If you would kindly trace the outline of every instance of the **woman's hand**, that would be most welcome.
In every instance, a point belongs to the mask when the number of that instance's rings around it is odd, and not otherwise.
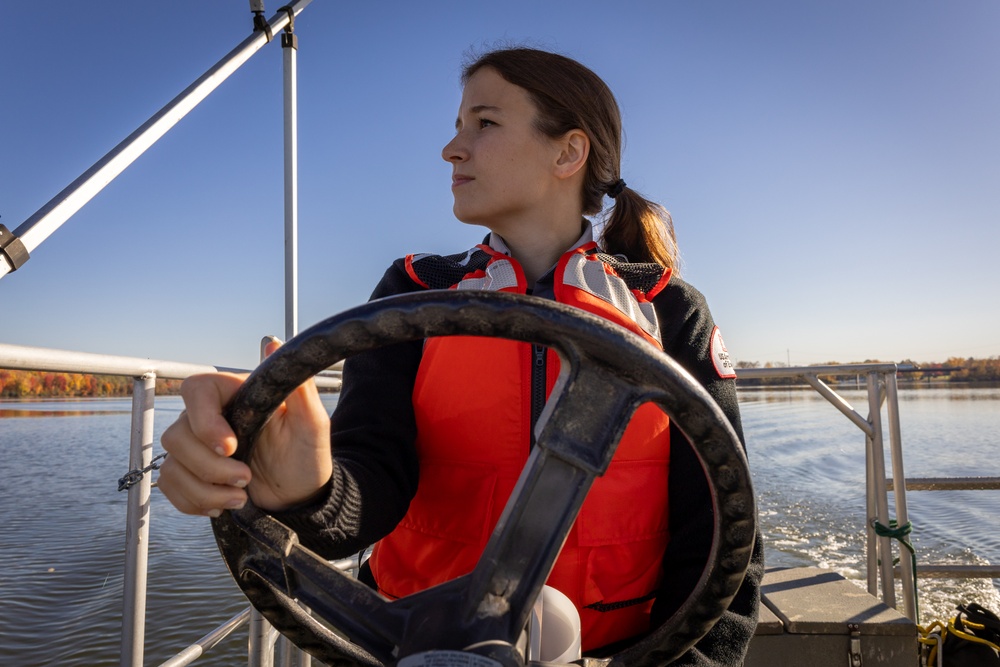
[[[329,417],[312,379],[298,387],[277,410],[265,427],[255,445],[249,466],[231,458],[237,447],[237,438],[223,416],[223,409],[245,378],[236,374],[219,373],[194,376],[184,381],[181,392],[186,407],[175,423],[166,430],[161,439],[164,450],[169,453],[160,469],[158,487],[176,508],[185,513],[218,517],[223,509],[237,509],[243,506],[249,496],[256,506],[266,511],[282,510],[310,499],[329,481],[332,471]]]

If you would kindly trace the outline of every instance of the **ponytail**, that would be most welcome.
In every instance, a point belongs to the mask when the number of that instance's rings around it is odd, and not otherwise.
[[[614,206],[607,215],[599,243],[606,253],[624,255],[629,261],[655,263],[675,271],[679,268],[679,254],[671,216],[667,210],[657,203],[645,199],[642,195],[626,186],[619,180],[618,194],[614,198]]]

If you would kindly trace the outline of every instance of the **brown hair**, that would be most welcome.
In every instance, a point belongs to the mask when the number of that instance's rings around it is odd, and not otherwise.
[[[524,89],[535,103],[538,112],[537,129],[546,136],[556,138],[575,128],[586,133],[591,143],[582,195],[583,212],[588,215],[600,214],[604,195],[619,189],[622,137],[620,110],[610,89],[594,72],[572,59],[550,52],[527,48],[504,48],[481,55],[463,68],[462,81],[464,85],[482,67],[493,68],[507,81]],[[623,254],[632,262],[654,262],[668,268],[675,268],[678,263],[678,251],[671,217],[663,207],[625,186],[614,199],[614,207],[607,217],[601,239],[602,249],[612,254]]]

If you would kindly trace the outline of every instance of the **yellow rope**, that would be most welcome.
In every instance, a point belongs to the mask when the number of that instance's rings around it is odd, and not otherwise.
[[[930,647],[928,652],[926,664],[930,667],[936,664],[936,659],[939,648],[943,642],[944,638],[948,631],[947,626],[938,621],[935,621],[927,627],[916,625],[919,632],[918,641],[926,646]]]
[[[999,652],[1000,652],[1000,646],[992,642],[967,633],[957,629],[954,624],[954,617],[948,622],[948,631],[956,636],[971,642],[983,644]],[[963,619],[962,623],[976,629],[983,629],[985,626]]]
[[[940,621],[935,621],[926,626],[917,625],[918,632],[918,642],[929,648],[926,663],[928,667],[935,665],[938,652],[941,651],[943,656],[943,647],[949,634],[964,640],[985,645],[1000,653],[1000,646],[994,643],[958,629],[955,625],[956,616],[951,618],[946,625]],[[976,630],[983,630],[987,626],[963,618],[962,624]]]

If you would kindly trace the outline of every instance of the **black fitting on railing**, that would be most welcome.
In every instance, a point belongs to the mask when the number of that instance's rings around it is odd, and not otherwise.
[[[283,11],[287,13],[289,19],[289,23],[284,29],[286,32],[291,33],[294,31],[294,22],[295,16],[294,9],[289,5],[285,5],[278,8],[277,12]]]
[[[279,8],[278,12],[284,11],[288,14],[289,21],[282,34],[281,39],[281,44],[283,48],[288,48],[297,49],[297,35],[294,34],[294,20],[295,16],[293,7],[286,5]]]
[[[268,42],[272,41],[273,35],[270,26],[264,15],[264,5],[263,0],[250,0],[251,11],[254,15],[253,22],[254,32],[264,31]]]
[[[7,260],[11,267],[10,271],[12,272],[16,270],[28,260],[30,256],[27,250],[19,238],[11,232],[2,224],[0,224],[0,252]]]

